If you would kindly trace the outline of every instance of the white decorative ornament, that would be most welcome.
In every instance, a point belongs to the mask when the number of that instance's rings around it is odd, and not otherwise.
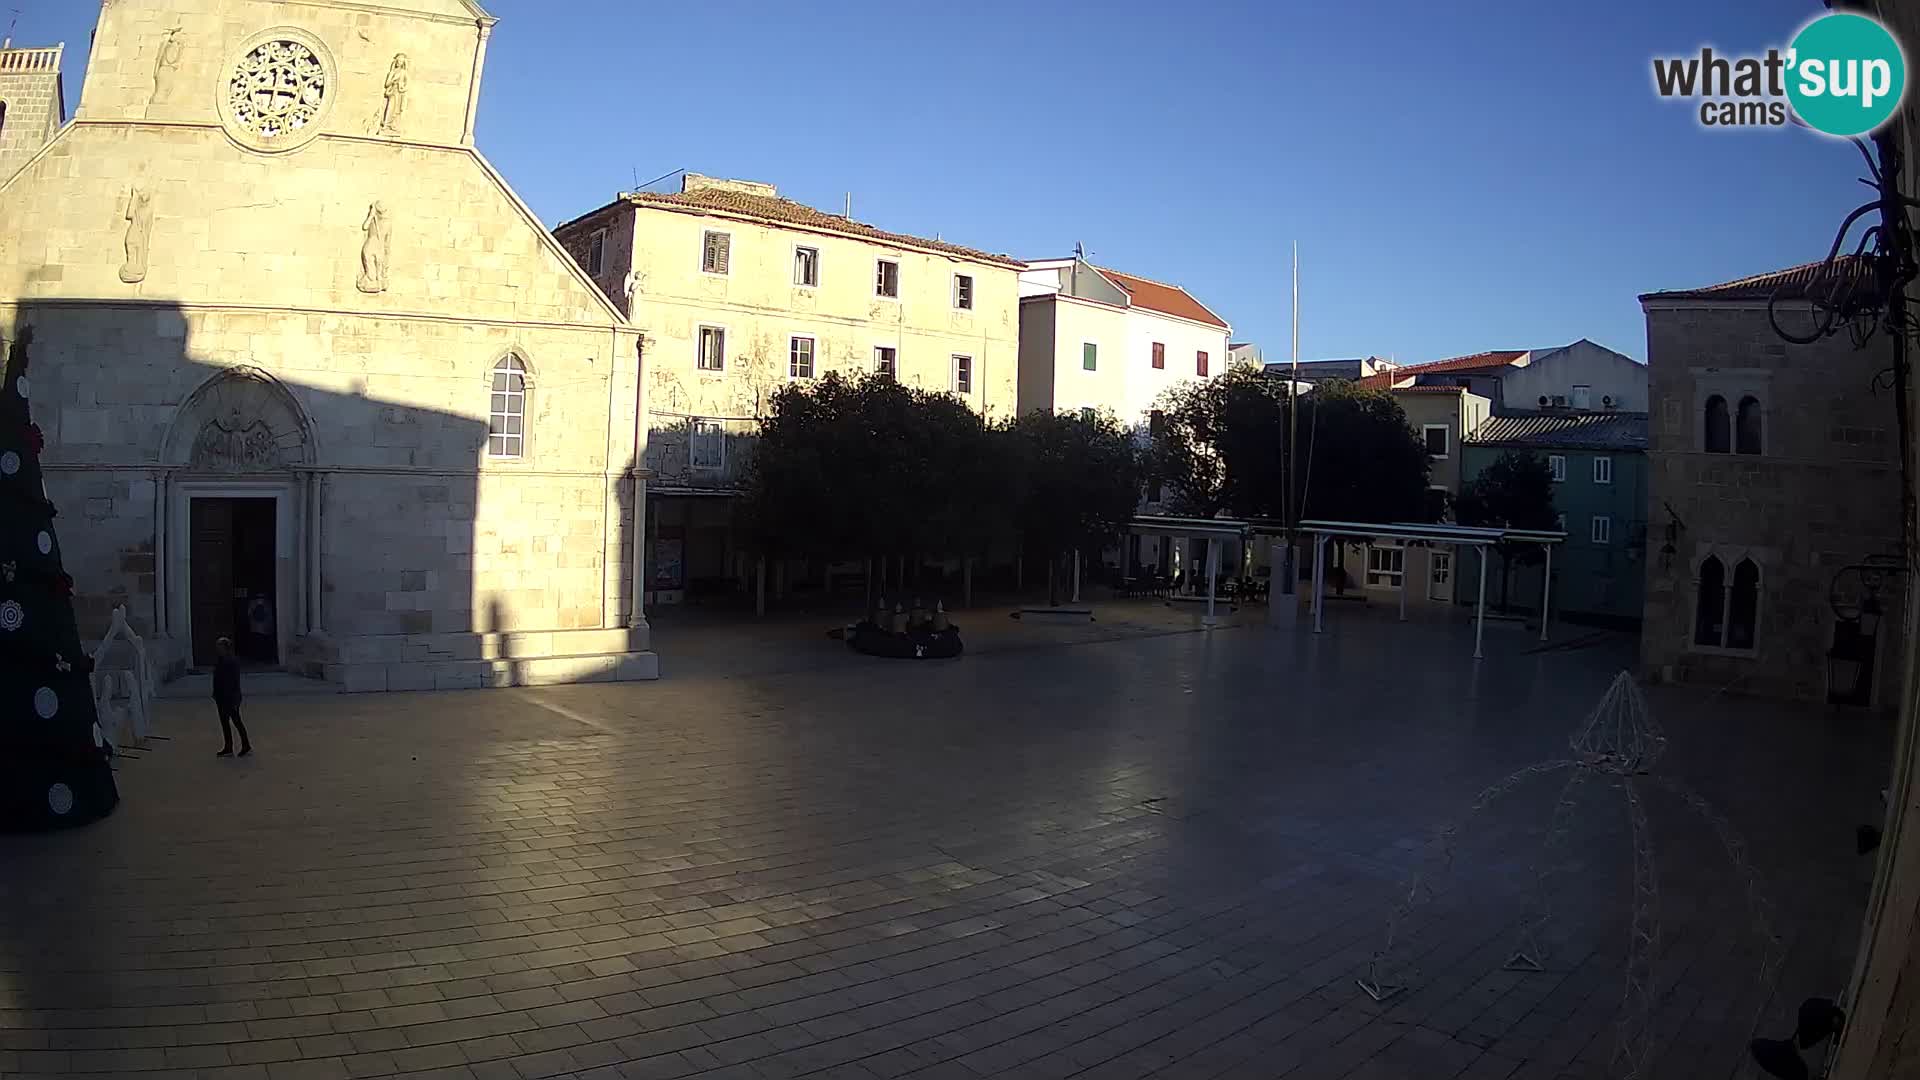
[[[18,602],[11,600],[0,603],[0,630],[12,632],[19,629],[24,624],[24,610]]]
[[[65,816],[74,808],[75,798],[72,790],[66,783],[55,783],[48,788],[47,797],[48,805],[53,814],[57,816]]]
[[[58,695],[50,687],[42,687],[35,691],[33,702],[35,710],[38,716],[43,719],[51,719],[57,714],[59,707]]]
[[[42,530],[37,535],[36,540],[37,548],[42,555],[47,555],[51,554],[52,548],[52,539],[50,535],[47,531]]]
[[[230,135],[248,148],[265,152],[291,150],[315,137],[335,94],[332,58],[322,43],[310,34],[289,26],[267,30],[248,40],[235,61],[220,97],[220,113]]]
[[[9,476],[16,474],[20,466],[20,457],[15,451],[6,451],[0,454],[0,473]]]

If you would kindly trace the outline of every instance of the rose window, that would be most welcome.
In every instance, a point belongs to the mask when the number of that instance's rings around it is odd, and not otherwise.
[[[261,43],[240,60],[229,85],[229,111],[235,125],[268,143],[300,132],[317,121],[328,93],[328,74],[318,56],[303,43],[278,38]]]

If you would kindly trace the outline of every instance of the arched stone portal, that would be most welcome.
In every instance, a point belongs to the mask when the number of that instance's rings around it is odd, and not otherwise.
[[[198,386],[179,407],[161,446],[164,515],[156,529],[156,546],[165,575],[167,630],[193,667],[211,664],[215,639],[229,637],[244,662],[267,667],[287,667],[298,636],[313,629],[314,559],[311,542],[320,509],[313,475],[317,449],[311,417],[285,385],[264,370],[245,365],[220,371]]]

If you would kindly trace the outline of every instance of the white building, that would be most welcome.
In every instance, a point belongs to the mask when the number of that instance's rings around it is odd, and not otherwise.
[[[1087,410],[1110,411],[1129,427],[1142,427],[1162,392],[1178,384],[1219,375],[1229,364],[1230,325],[1183,288],[1093,266],[1081,257],[1028,262],[1020,277],[1020,341],[1017,404],[1018,412]]]

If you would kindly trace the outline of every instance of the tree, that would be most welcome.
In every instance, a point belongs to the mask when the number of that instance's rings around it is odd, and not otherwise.
[[[1300,425],[1298,451],[1303,461],[1296,473],[1301,486],[1301,518],[1379,523],[1425,521],[1433,508],[1427,493],[1431,464],[1424,443],[1409,423],[1403,409],[1388,391],[1363,389],[1355,382],[1327,379],[1299,398]]]
[[[905,387],[888,377],[871,375],[849,380],[835,371],[815,382],[787,384],[772,395],[770,413],[763,421],[745,480],[747,514],[763,551],[823,558],[929,554],[970,554],[985,543],[995,520],[999,480],[983,420],[955,396]]]
[[[1142,474],[1132,438],[1110,413],[1091,416],[1034,411],[998,429],[997,437],[1004,441],[1012,521],[1025,541],[1049,553],[1049,603],[1059,603],[1054,565],[1058,555],[1071,550],[1100,550],[1132,517],[1138,504]]]
[[[1287,447],[1284,385],[1266,377],[1259,368],[1235,367],[1215,378],[1176,385],[1163,392],[1157,405],[1160,418],[1145,453],[1147,474],[1167,487],[1171,512],[1182,515],[1211,518],[1223,511],[1237,517],[1277,517],[1284,514],[1284,460]]]
[[[1461,525],[1532,530],[1552,530],[1558,528],[1553,501],[1553,484],[1550,466],[1531,453],[1507,451],[1465,486],[1455,505],[1456,518]],[[1501,561],[1500,608],[1506,610],[1511,569],[1515,564],[1528,565],[1542,560],[1543,549],[1535,543],[1502,543],[1495,546]]]
[[[28,352],[33,330],[24,326],[12,345],[0,394],[0,516],[0,827],[45,827],[79,824],[107,815],[119,802],[105,739],[97,723],[88,675],[92,665],[80,642],[72,604],[72,579],[65,573],[52,520],[56,512],[44,492],[39,456],[44,440],[29,416]]]

